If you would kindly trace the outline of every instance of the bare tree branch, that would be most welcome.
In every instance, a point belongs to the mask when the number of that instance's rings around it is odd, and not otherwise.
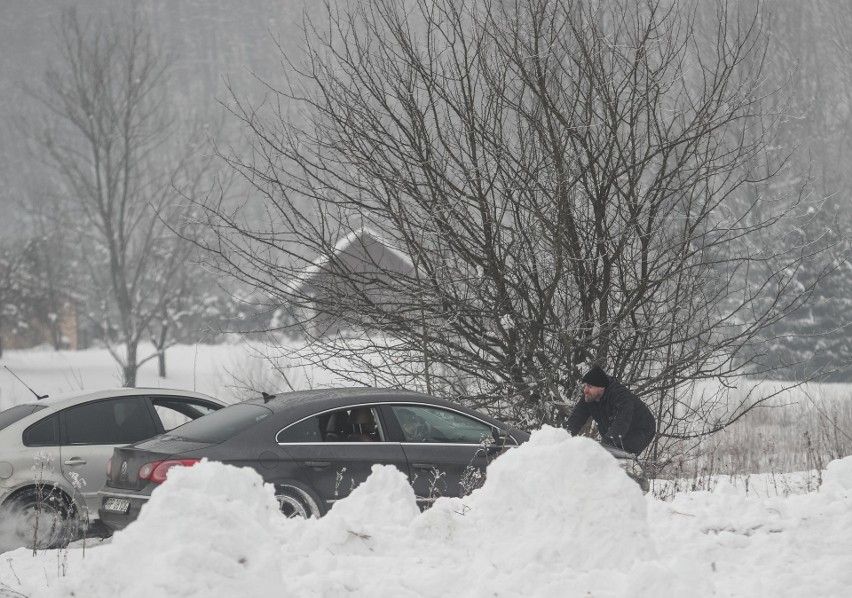
[[[328,4],[328,22],[306,22],[304,62],[285,60],[288,78],[283,88],[268,85],[271,99],[256,109],[235,96],[229,106],[253,142],[252,154],[221,154],[252,188],[268,214],[267,226],[257,226],[215,195],[201,203],[213,235],[202,243],[220,268],[277,300],[288,326],[311,341],[316,361],[355,383],[420,386],[465,400],[521,424],[559,423],[586,364],[596,360],[637,389],[655,408],[661,439],[692,439],[724,428],[761,402],[753,396],[731,405],[725,388],[691,401],[695,388],[706,380],[735,382],[743,374],[771,375],[754,355],[768,330],[805,304],[820,281],[838,265],[827,257],[833,243],[810,230],[815,203],[802,185],[791,184],[786,156],[770,150],[784,110],[766,108],[779,89],[763,75],[768,39],[758,10],[685,1],[597,2],[538,0],[487,2],[468,0],[365,0],[345,8]],[[388,254],[405,256],[405,265],[389,267]],[[806,285],[796,273],[811,272]]]

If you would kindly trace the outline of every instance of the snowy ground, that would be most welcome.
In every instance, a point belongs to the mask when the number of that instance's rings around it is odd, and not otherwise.
[[[272,372],[263,358],[261,345],[239,344],[179,345],[167,350],[167,364],[168,378],[158,378],[156,360],[147,361],[139,370],[137,381],[138,387],[164,387],[199,391],[229,402],[245,398],[249,393],[247,387],[275,392],[289,389]],[[122,386],[121,370],[106,349],[93,349],[82,351],[54,351],[48,347],[23,351],[6,351],[0,361],[0,410],[33,399],[33,394],[5,368],[9,369],[37,394],[58,394],[64,392]],[[331,383],[326,374],[293,366],[287,373],[293,388],[303,389]],[[140,358],[151,354],[154,350],[148,345],[140,345]]]
[[[113,598],[154,597],[368,596],[372,598],[533,596],[554,597],[797,596],[844,597],[852,595],[852,457],[828,464],[819,492],[773,496],[778,477],[751,476],[748,490],[720,479],[713,492],[683,492],[666,502],[644,494],[592,440],[569,438],[563,430],[545,428],[534,433],[531,441],[494,462],[484,487],[464,499],[439,500],[431,510],[420,514],[404,476],[392,468],[377,467],[369,480],[321,520],[293,521],[278,517],[272,492],[254,472],[211,463],[176,472],[154,495],[139,520],[107,542],[36,554],[22,549],[0,555],[0,596]],[[204,365],[204,376],[183,374],[185,380],[203,380],[220,389],[229,385],[211,381],[217,367]],[[18,355],[1,363],[29,363],[34,358]],[[795,474],[780,485],[796,489]],[[4,379],[0,399],[10,392]],[[203,369],[194,358],[196,373]]]

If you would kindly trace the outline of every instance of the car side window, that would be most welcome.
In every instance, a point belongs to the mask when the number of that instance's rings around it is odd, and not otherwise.
[[[169,431],[177,427],[204,415],[211,413],[217,409],[207,403],[169,397],[152,397],[151,400],[157,415],[163,427],[164,431]]]
[[[277,437],[277,442],[282,443],[327,442],[371,442],[382,441],[384,437],[375,408],[366,406],[338,410],[307,418],[288,427],[280,432]]]
[[[28,428],[24,431],[22,439],[24,445],[29,447],[46,446],[54,446],[59,445],[59,436],[58,415],[54,414],[39,421]]]
[[[319,417],[311,417],[290,426],[278,434],[277,442],[282,443],[305,443],[322,442],[319,424]]]
[[[113,444],[128,444],[148,438],[157,433],[154,423],[145,400],[138,398],[117,398],[90,403],[69,408],[64,411],[65,421],[65,430],[68,444],[88,444],[92,445]]]
[[[21,405],[18,405],[2,411],[0,411],[0,431],[35,412],[47,407],[44,405],[25,404]]]
[[[393,412],[399,422],[406,442],[432,443],[480,444],[484,441],[493,437],[493,426],[462,414],[437,407],[432,407],[408,405],[397,405],[392,407]]]

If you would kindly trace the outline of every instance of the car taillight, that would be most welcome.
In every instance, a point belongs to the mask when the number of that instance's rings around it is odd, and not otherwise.
[[[106,478],[111,481],[112,463],[112,459],[110,458],[107,463],[106,472]]]
[[[137,475],[137,480],[148,480],[155,466],[156,466],[161,462],[156,462],[143,465],[140,469]]]
[[[182,460],[168,460],[149,463],[142,466],[137,475],[138,480],[146,480],[155,483],[162,483],[167,479],[168,471],[174,466],[192,467],[201,461],[194,459],[184,459]]]

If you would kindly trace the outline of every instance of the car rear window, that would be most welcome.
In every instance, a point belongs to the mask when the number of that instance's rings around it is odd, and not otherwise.
[[[182,425],[167,433],[167,436],[180,438],[203,443],[218,443],[223,441],[247,430],[269,417],[272,413],[269,409],[258,405],[237,404],[211,413]]]
[[[48,406],[45,405],[31,404],[26,404],[15,406],[0,412],[0,431],[29,415],[39,410],[44,409]]]

